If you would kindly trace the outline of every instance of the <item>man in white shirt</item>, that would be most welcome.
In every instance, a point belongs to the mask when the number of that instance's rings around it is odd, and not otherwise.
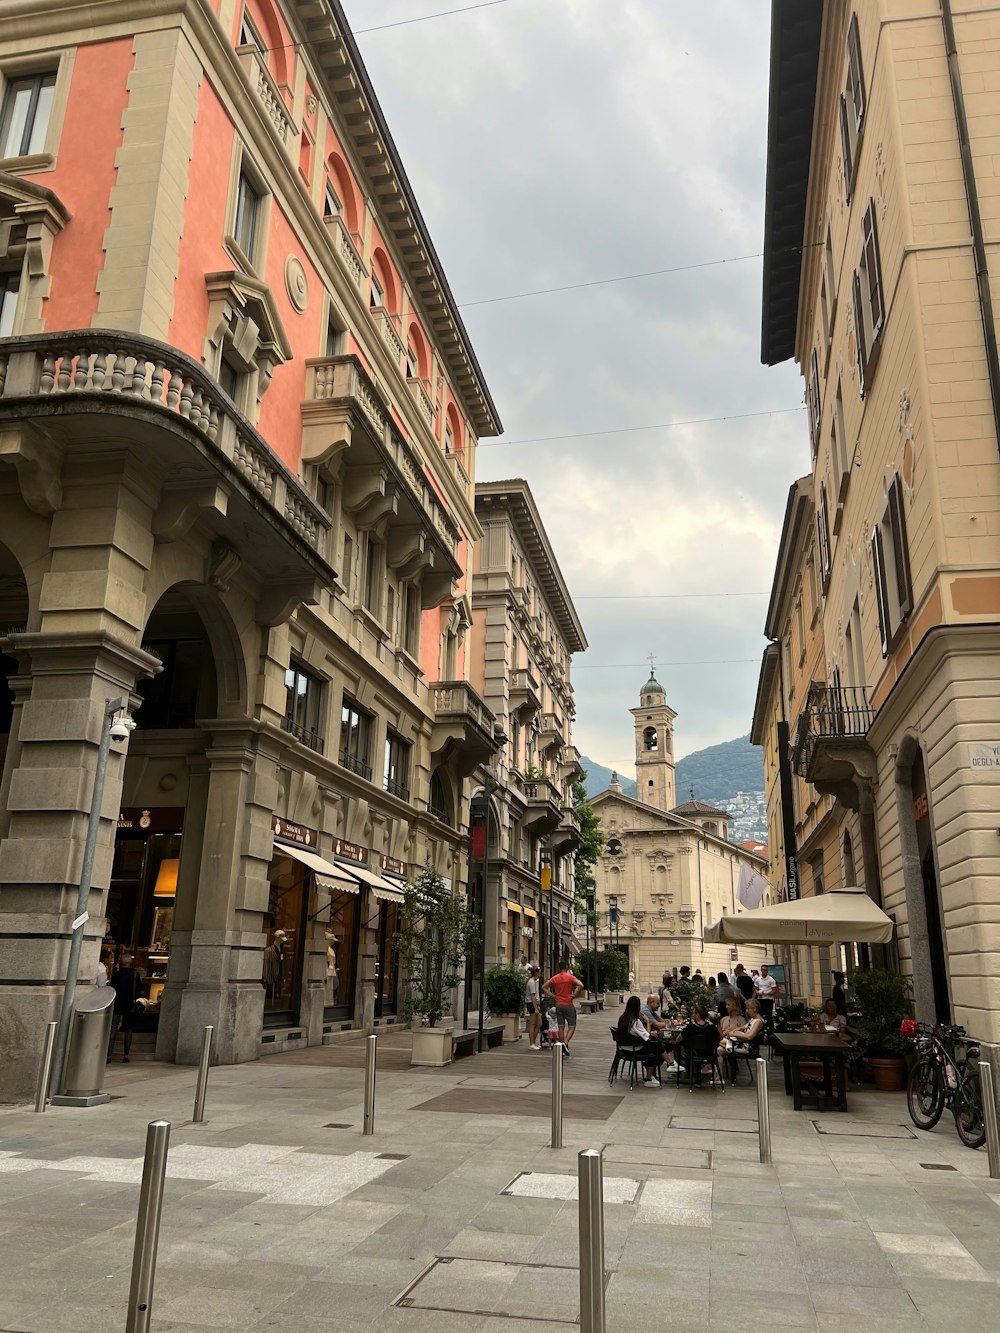
[[[760,974],[757,978],[755,987],[760,1006],[761,1015],[767,1022],[773,1017],[774,1003],[774,998],[778,988],[778,984],[774,977],[769,974],[768,964],[761,964]]]

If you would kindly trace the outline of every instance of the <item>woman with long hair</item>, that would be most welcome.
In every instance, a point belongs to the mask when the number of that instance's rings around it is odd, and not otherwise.
[[[653,1081],[661,1083],[659,1071],[664,1059],[662,1048],[659,1042],[652,1040],[648,1023],[641,1013],[641,1000],[638,994],[630,996],[622,1013],[617,1020],[617,1031],[621,1040],[637,1040],[644,1043],[643,1055],[644,1085]]]

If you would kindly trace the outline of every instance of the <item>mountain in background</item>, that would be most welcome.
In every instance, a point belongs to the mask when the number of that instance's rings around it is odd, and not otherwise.
[[[763,758],[761,748],[751,744],[748,735],[696,751],[676,763],[676,795],[679,805],[689,800],[693,789],[696,798],[730,811],[734,818],[730,826],[730,838],[735,841],[751,838],[767,839]],[[595,795],[610,785],[611,769],[582,756],[581,763],[587,773],[585,785],[588,795]],[[618,775],[623,794],[634,797],[636,793],[635,780]]]

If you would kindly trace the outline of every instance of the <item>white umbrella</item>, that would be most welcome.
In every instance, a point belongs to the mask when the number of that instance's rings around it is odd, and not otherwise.
[[[888,943],[893,936],[894,922],[859,886],[849,886],[822,894],[722,918],[704,931],[704,941],[718,943],[833,944],[843,942]]]

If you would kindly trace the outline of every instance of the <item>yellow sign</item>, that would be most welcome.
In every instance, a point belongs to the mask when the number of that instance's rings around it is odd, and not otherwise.
[[[542,891],[549,891],[551,887],[552,871],[550,866],[542,866],[541,871],[540,887]]]

